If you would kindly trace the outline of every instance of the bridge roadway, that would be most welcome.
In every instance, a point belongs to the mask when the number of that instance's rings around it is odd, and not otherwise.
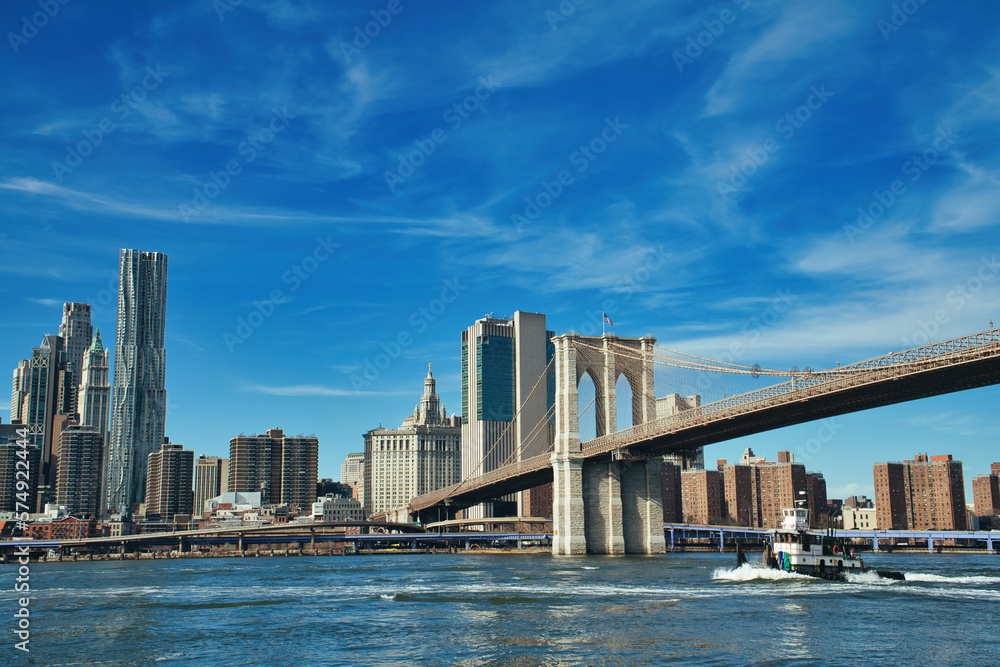
[[[258,543],[318,540],[341,536],[346,533],[333,533],[315,532],[339,528],[359,528],[368,533],[372,528],[381,529],[388,532],[373,535],[384,539],[394,531],[401,533],[425,533],[424,528],[415,525],[384,522],[347,522],[334,522],[268,524],[257,526],[217,527],[182,531],[150,533],[122,536],[36,541],[0,541],[0,552],[8,552],[27,545],[31,548],[58,546],[72,548],[143,546],[179,544],[237,542],[241,540],[246,543]],[[364,537],[367,535],[346,535],[350,538]]]
[[[587,460],[604,461],[616,458],[649,458],[679,450],[689,449],[805,422],[1000,383],[1000,328],[973,335],[899,352],[833,370],[802,374],[787,382],[726,399],[583,442],[581,447]],[[413,499],[410,505],[411,515],[440,507],[458,509],[553,481],[551,454],[545,453],[485,473],[480,476]]]

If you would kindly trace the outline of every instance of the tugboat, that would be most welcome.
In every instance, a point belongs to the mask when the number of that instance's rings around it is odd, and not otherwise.
[[[783,522],[780,528],[770,531],[771,542],[765,545],[762,560],[763,567],[802,574],[827,580],[846,581],[847,574],[873,572],[883,579],[904,580],[904,574],[889,570],[878,570],[867,568],[861,558],[855,558],[853,550],[830,533],[809,530],[809,510],[801,507],[783,510]],[[745,555],[738,551],[737,560],[738,566],[747,561]]]

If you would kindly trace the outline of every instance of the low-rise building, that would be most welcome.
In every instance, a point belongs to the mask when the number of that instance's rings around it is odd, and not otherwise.
[[[843,530],[873,530],[877,529],[877,512],[875,508],[856,508],[845,506],[842,511],[843,525]]]
[[[363,510],[360,502],[354,499],[341,497],[330,494],[313,503],[312,514],[313,520],[326,522],[363,521]]]

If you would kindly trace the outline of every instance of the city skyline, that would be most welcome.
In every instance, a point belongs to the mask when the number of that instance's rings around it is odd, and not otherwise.
[[[674,350],[768,367],[826,368],[984,329],[1000,315],[995,228],[998,124],[991,101],[1000,93],[994,50],[999,10],[993,5],[965,15],[928,3],[896,26],[891,5],[850,2],[834,8],[754,2],[582,5],[569,15],[544,6],[436,7],[410,3],[372,38],[357,38],[386,3],[336,9],[310,3],[233,6],[223,13],[197,2],[150,10],[112,2],[104,16],[68,4],[36,35],[6,52],[3,151],[0,157],[0,290],[7,314],[0,330],[0,364],[11,371],[47,333],[57,334],[63,303],[87,303],[108,344],[115,326],[117,257],[121,247],[161,252],[171,257],[166,435],[200,454],[226,457],[232,436],[284,424],[320,438],[319,477],[336,477],[345,455],[363,448],[363,433],[411,411],[413,384],[432,361],[442,403],[461,414],[461,332],[488,313],[545,312],[548,330],[599,334],[605,310],[620,336],[651,335]],[[992,410],[1000,391],[992,387],[811,423],[708,447],[706,458],[736,460],[747,445],[763,453],[786,449],[827,479],[830,496],[874,495],[870,467],[876,461],[902,461],[917,452],[950,453],[965,463],[967,503],[973,476],[987,473],[1000,429]],[[0,22],[17,33],[23,8],[10,7]],[[439,35],[441,48],[421,49],[427,34]]]

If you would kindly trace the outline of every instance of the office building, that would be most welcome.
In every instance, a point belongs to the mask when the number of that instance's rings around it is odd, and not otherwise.
[[[340,483],[353,487],[357,485],[362,475],[364,467],[364,452],[358,452],[356,453],[349,453],[341,467],[341,476]]]
[[[682,504],[682,512],[685,523],[691,523],[703,525],[719,524],[723,517],[723,489],[722,474],[715,470],[686,470],[681,472]]]
[[[27,480],[18,477],[17,472],[26,466],[29,473],[40,470],[41,454],[40,448],[28,444],[27,429],[23,424],[0,424],[0,512],[24,512],[23,506],[27,506],[29,513],[36,509],[38,474],[29,474]],[[18,502],[22,503],[22,508],[17,507]],[[17,488],[20,481],[22,488]],[[24,448],[18,443],[24,443]]]
[[[58,460],[58,467],[55,498],[56,505],[66,507],[69,514],[80,517],[98,517],[101,511],[100,500],[101,468],[104,442],[103,436],[97,427],[72,423],[67,423],[59,435]]]
[[[165,372],[166,356],[164,345],[167,287],[167,256],[162,253],[125,249],[120,254],[117,324],[110,426],[104,467],[103,510],[129,515],[145,497],[146,469],[150,454],[159,450],[164,441],[166,410]]]
[[[107,442],[111,404],[109,353],[103,346],[99,329],[97,329],[90,345],[83,356],[82,369],[78,394],[79,401],[79,424],[97,428],[105,442]]]
[[[549,364],[554,355],[553,332],[546,330],[545,315],[518,311],[510,318],[486,317],[478,320],[461,334],[462,412],[462,440],[461,479],[482,475],[507,463],[520,461],[550,450],[554,438],[554,416],[548,411],[555,403],[555,370]],[[497,501],[469,508],[462,515],[468,518],[518,515],[551,516],[551,490],[531,490],[504,497]]]
[[[308,509],[316,497],[318,453],[318,439],[314,436],[286,436],[281,428],[272,428],[264,434],[241,435],[231,438],[229,464],[229,491],[243,493],[260,493],[264,505],[286,503]]]
[[[58,441],[53,439],[53,420],[58,415],[75,415],[75,392],[73,388],[72,372],[67,368],[62,338],[54,335],[45,335],[40,346],[33,349],[31,358],[22,360],[14,371],[11,401],[10,421],[25,425],[29,444],[39,450],[40,465],[34,470],[36,484],[49,488],[55,484],[56,469],[52,461]]]
[[[229,459],[218,457],[202,455],[195,460],[194,477],[194,496],[193,509],[195,514],[201,514],[206,500],[216,497],[228,491]]]
[[[978,476],[973,479],[974,507],[975,515],[981,517],[1000,515],[1000,464],[994,463],[991,467],[991,474]]]
[[[899,529],[922,530],[967,530],[964,487],[964,477],[961,462],[952,460],[952,455],[930,456],[923,454],[901,463],[876,463],[873,467],[876,497],[877,521],[880,529],[893,530]]]
[[[63,339],[67,365],[73,373],[78,383],[83,370],[85,353],[91,345],[93,330],[91,322],[91,308],[90,304],[70,302],[64,303],[62,319],[58,335]]]
[[[462,430],[458,417],[449,417],[436,392],[436,383],[429,365],[428,374],[424,381],[424,391],[412,415],[408,416],[398,429],[376,428],[365,433],[363,504],[365,517],[407,506],[412,498],[460,482]]]
[[[184,450],[183,445],[164,442],[159,451],[148,454],[146,494],[146,517],[157,516],[164,522],[173,522],[175,515],[191,516],[193,508],[192,476],[194,463],[194,451]]]

